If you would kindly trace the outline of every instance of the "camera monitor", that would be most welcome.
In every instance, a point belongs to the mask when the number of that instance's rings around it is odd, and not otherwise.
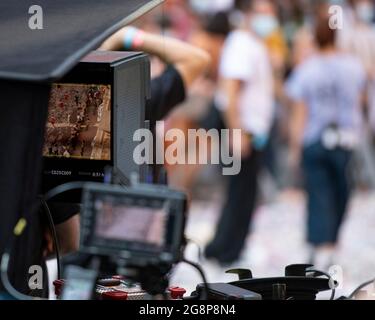
[[[137,166],[133,158],[133,152],[136,147],[133,136],[137,129],[145,128],[145,109],[146,101],[149,96],[149,62],[146,55],[139,53],[113,52],[94,52],[85,58],[64,78],[52,85],[49,103],[49,114],[46,128],[44,148],[43,192],[64,183],[75,181],[103,182],[106,166],[113,167],[120,184],[128,184],[133,173],[139,175],[141,183],[145,179],[147,167]],[[71,202],[80,202],[80,194],[69,193],[59,200]]]
[[[95,184],[90,184],[84,191],[83,199],[84,206],[82,216],[82,235],[81,248],[83,252],[102,255],[121,257],[131,264],[136,265],[161,262],[172,263],[178,261],[183,241],[185,219],[186,195],[161,186],[148,186],[125,189],[121,187]]]
[[[113,203],[113,199],[98,199],[95,203],[95,210],[100,213],[96,222],[95,234],[102,239],[118,241],[126,241],[135,244],[142,244],[142,248],[151,251],[157,251],[165,245],[164,233],[166,229],[167,213],[168,209],[163,202],[155,203],[155,207],[146,208],[135,205],[130,205],[122,203]]]
[[[69,84],[54,84],[51,91],[50,100],[49,115],[47,124],[43,154],[44,157],[55,158],[78,159],[111,161],[111,85]]]

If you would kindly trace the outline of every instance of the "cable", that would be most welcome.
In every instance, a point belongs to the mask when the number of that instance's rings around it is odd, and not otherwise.
[[[328,277],[332,291],[332,293],[330,299],[331,301],[335,299],[337,283],[332,277],[331,275],[323,271],[311,269],[310,270],[309,268],[308,273],[314,273],[314,277],[320,276],[324,276]]]
[[[203,294],[201,292],[200,299],[201,300],[207,300],[209,293],[209,286],[204,272],[202,268],[197,264],[193,262],[186,260],[188,259],[183,259],[181,262],[185,263],[191,266],[197,270],[201,276],[201,279],[202,277],[204,287]]]
[[[80,189],[84,188],[86,184],[85,182],[70,182],[72,183],[67,183],[56,187],[47,192],[47,194],[42,197],[41,200],[47,214],[47,215],[54,241],[55,251],[56,251],[57,269],[58,279],[61,279],[62,275],[61,270],[60,247],[59,246],[57,234],[55,226],[51,212],[47,203],[47,201],[52,199],[56,196],[71,190]]]
[[[361,285],[350,294],[348,298],[350,300],[354,298],[357,293],[366,287],[374,283],[375,283],[375,278],[366,282]]]
[[[15,289],[11,283],[10,282],[8,275],[8,273],[10,257],[9,249],[6,249],[3,254],[1,258],[1,263],[0,267],[1,279],[3,285],[7,292],[13,297],[18,300],[29,300],[27,301],[36,300],[49,300],[47,299],[38,297],[34,297],[27,295],[24,294]]]
[[[56,253],[58,279],[62,278],[61,268],[60,249],[56,230],[52,215],[48,205],[47,201],[52,199],[56,196],[71,190],[80,189],[84,188],[86,184],[85,182],[70,182],[72,183],[67,183],[56,187],[47,192],[45,196],[41,198],[42,205],[44,206],[50,226],[54,242],[55,249]]]
[[[18,300],[43,300],[42,298],[38,298],[29,296],[21,293],[13,287],[13,286],[10,282],[8,275],[8,270],[10,257],[9,250],[6,249],[3,254],[1,260],[1,280],[4,287],[9,294],[14,298]]]
[[[41,198],[41,202],[45,210],[48,220],[53,239],[57,264],[57,277],[58,279],[62,279],[61,268],[60,249],[56,229],[51,212],[47,203],[43,198]]]
[[[9,279],[8,274],[9,262],[11,254],[11,249],[9,248],[5,248],[4,252],[1,257],[1,263],[0,267],[1,271],[1,280],[5,288],[10,295],[19,300],[47,300],[49,299],[37,298],[33,297],[23,294],[14,288]],[[42,198],[43,202],[47,202],[47,201],[52,199],[57,196],[68,191],[79,189],[83,189],[86,184],[85,182],[70,182],[72,183],[67,183],[56,187],[52,189]],[[37,211],[40,205],[39,203],[32,208],[31,212]],[[14,237],[20,236],[21,232],[19,235],[13,234]],[[48,215],[50,216],[50,210]]]
[[[83,189],[87,182],[71,182],[56,187],[47,192],[43,197],[46,202],[63,193],[74,190],[79,189]]]

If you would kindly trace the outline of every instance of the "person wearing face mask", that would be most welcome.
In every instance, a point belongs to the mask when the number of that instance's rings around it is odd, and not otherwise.
[[[257,195],[257,178],[259,174],[262,154],[268,140],[274,116],[274,97],[272,69],[267,49],[253,27],[254,8],[254,1],[248,0],[236,0],[236,6],[238,10],[235,15],[238,28],[230,33],[224,45],[219,68],[219,87],[216,97],[216,107],[212,108],[207,118],[207,123],[202,126],[206,129],[239,129],[243,132],[241,141],[236,141],[232,147],[234,154],[238,156],[241,150],[242,161],[240,174],[229,177],[228,195],[222,211],[214,238],[205,249],[205,256],[224,266],[235,262],[239,259],[246,242],[252,215],[255,211]]]
[[[229,10],[233,5],[234,0],[214,0],[216,1],[208,0],[189,0],[190,6],[194,11],[201,15],[210,15],[215,14],[218,12],[223,12]]]
[[[286,68],[289,50],[285,39],[278,15],[278,10],[274,1],[268,0],[256,0],[253,4],[253,13],[251,21],[251,26],[258,38],[263,41],[268,51],[273,72],[275,93],[275,103],[276,115],[273,124],[269,142],[265,151],[265,166],[271,177],[275,188],[281,181],[280,169],[281,165],[278,155],[281,150],[286,137],[286,121],[284,121],[287,110],[283,107],[284,89],[284,77],[286,72]]]
[[[341,49],[358,57],[361,61],[366,71],[367,76],[366,93],[364,101],[365,108],[364,113],[366,122],[363,128],[363,141],[356,157],[356,161],[361,163],[357,166],[361,168],[358,173],[362,182],[369,184],[375,187],[375,165],[372,159],[374,152],[374,148],[370,140],[374,140],[375,134],[375,42],[375,27],[374,23],[375,13],[375,5],[373,0],[351,0],[348,2],[350,11],[345,20],[344,27],[338,34],[338,44]]]
[[[275,71],[279,71],[283,69],[288,53],[288,49],[277,14],[277,9],[274,3],[270,0],[258,0],[254,2],[253,16],[251,20],[251,26],[257,36],[264,41],[270,53],[271,61]]]

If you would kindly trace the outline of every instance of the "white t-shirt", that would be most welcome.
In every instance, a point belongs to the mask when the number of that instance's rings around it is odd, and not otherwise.
[[[252,36],[249,32],[239,30],[231,32],[224,46],[220,64],[220,77],[226,79],[234,79],[243,81],[244,85],[239,101],[240,114],[242,121],[242,128],[252,134],[259,136],[267,136],[271,128],[274,117],[274,94],[272,70],[267,49],[256,37]],[[217,106],[223,111],[227,106],[227,100],[222,90],[219,90],[217,97]]]

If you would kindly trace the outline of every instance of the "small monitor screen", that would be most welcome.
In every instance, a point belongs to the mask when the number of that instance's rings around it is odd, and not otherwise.
[[[111,85],[69,84],[54,84],[52,87],[49,104],[49,110],[43,154],[45,157],[58,158],[66,158],[92,160],[100,160],[111,161]]]
[[[155,248],[162,248],[165,244],[165,235],[167,220],[167,210],[161,207],[155,208],[151,208],[140,206],[114,203],[110,201],[96,200],[95,205],[95,209],[97,213],[95,232],[95,236],[102,239],[118,241],[125,241],[131,243],[145,244]]]

